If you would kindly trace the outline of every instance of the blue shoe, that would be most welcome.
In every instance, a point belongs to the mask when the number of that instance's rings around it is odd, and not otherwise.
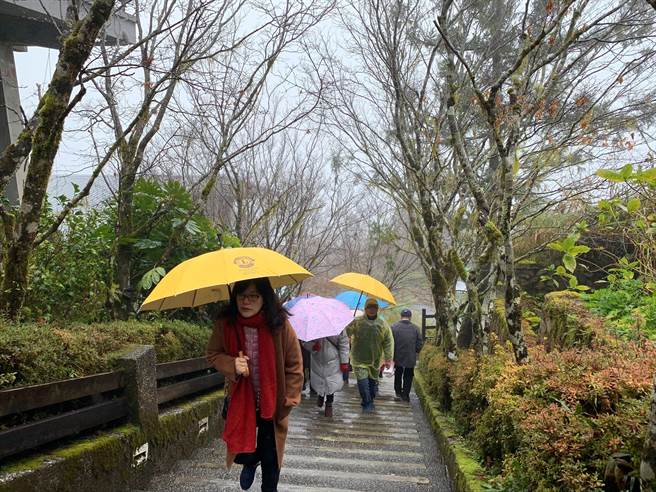
[[[365,414],[369,414],[374,412],[375,411],[375,407],[373,402],[372,402],[363,406],[363,408],[362,412]]]
[[[243,490],[248,490],[253,484],[256,472],[257,465],[244,465],[241,472],[240,477],[240,485]]]

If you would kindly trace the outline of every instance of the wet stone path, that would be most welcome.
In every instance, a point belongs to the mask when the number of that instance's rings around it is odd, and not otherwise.
[[[292,411],[283,468],[278,488],[280,492],[323,492],[386,491],[403,492],[417,491],[448,492],[452,490],[432,435],[416,397],[411,395],[411,403],[394,401],[393,380],[385,377],[381,382],[380,394],[376,399],[376,412],[369,415],[362,415],[356,384],[354,380],[335,396],[333,419],[323,417],[323,409],[316,407],[316,399],[304,393],[301,405]],[[230,470],[225,469],[225,447],[222,441],[216,440],[207,448],[199,449],[191,459],[180,460],[170,472],[153,478],[147,492],[239,491],[238,478],[242,466],[236,465]],[[252,491],[260,490],[259,467]]]

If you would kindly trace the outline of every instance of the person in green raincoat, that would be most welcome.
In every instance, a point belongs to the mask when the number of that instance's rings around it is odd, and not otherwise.
[[[365,304],[364,316],[354,319],[346,328],[347,333],[351,339],[351,364],[357,380],[358,387],[362,400],[363,413],[370,413],[375,410],[374,399],[377,393],[380,364],[384,359],[384,365],[389,368],[393,357],[394,347],[393,335],[389,326],[383,319],[378,317],[378,302],[372,298],[368,298]]]

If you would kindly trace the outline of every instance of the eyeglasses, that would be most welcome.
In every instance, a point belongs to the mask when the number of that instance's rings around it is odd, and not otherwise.
[[[260,300],[262,295],[258,294],[238,294],[236,297],[238,301],[243,302],[247,300],[250,302],[256,302]]]

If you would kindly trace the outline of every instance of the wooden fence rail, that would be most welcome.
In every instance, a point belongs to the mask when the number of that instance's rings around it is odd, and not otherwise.
[[[119,389],[125,386],[122,371],[116,371],[79,378],[7,390],[0,391],[0,417],[12,414],[19,413],[97,394]]]
[[[0,459],[25,451],[111,423],[125,420],[131,414],[130,407],[139,406],[144,402],[131,402],[125,390],[130,382],[124,370],[73,379],[0,391],[0,425],[4,421],[8,429],[0,430]],[[156,380],[152,384],[158,384],[156,405],[172,401],[201,391],[223,386],[223,377],[212,368],[204,357],[154,365],[151,374],[156,374]],[[32,421],[24,424],[12,425],[14,421],[24,420],[25,412],[38,413],[42,412],[44,416],[31,415]],[[70,410],[64,410],[52,406],[58,404]]]

